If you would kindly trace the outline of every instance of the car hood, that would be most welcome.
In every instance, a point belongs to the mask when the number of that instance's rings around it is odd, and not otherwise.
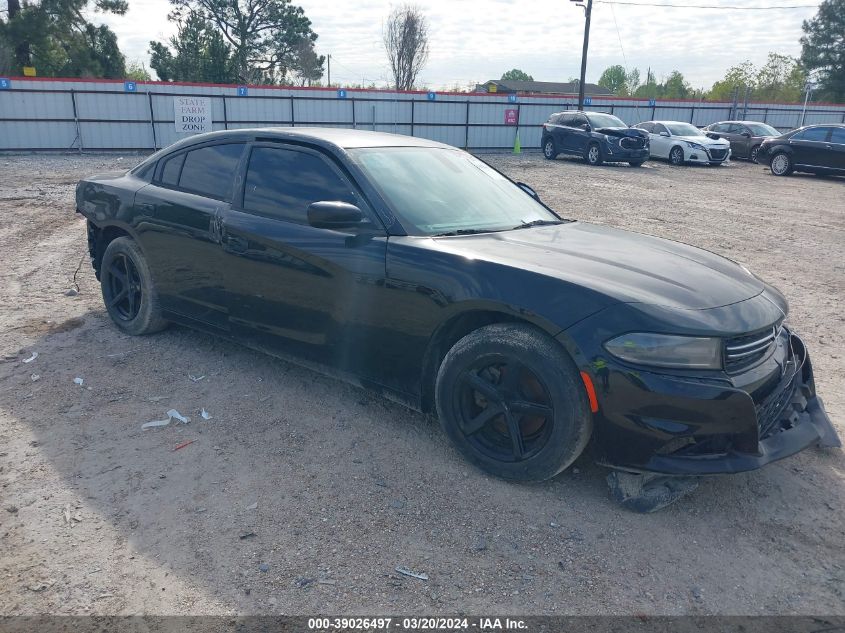
[[[679,139],[700,144],[707,147],[715,147],[722,146],[727,147],[731,144],[728,140],[721,138],[715,139],[705,136],[691,136],[678,136],[672,137]]]
[[[634,128],[605,127],[595,129],[595,132],[603,134],[608,136],[629,137],[637,138],[648,137],[648,133],[642,130]]]
[[[474,260],[482,259],[492,262],[552,276],[603,294],[618,301],[644,303],[687,309],[707,309],[732,304],[760,294],[765,287],[764,283],[730,260],[699,248],[657,237],[581,222],[475,235],[437,238],[438,247]]]

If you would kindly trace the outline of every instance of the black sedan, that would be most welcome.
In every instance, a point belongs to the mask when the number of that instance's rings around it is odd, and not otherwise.
[[[845,124],[828,124],[802,127],[775,138],[764,141],[757,156],[758,162],[769,166],[773,175],[780,176],[789,175],[795,171],[825,175],[845,175]]]
[[[560,218],[527,185],[515,183],[474,156],[446,145],[410,137],[348,130],[279,128],[217,132],[186,139],[151,156],[128,173],[89,177],[77,185],[76,209],[88,219],[90,252],[108,313],[120,330],[137,335],[155,332],[174,322],[209,331],[337,375],[424,411],[436,411],[447,435],[468,460],[496,476],[519,481],[547,480],[568,467],[590,443],[598,462],[627,472],[687,475],[748,471],[816,444],[840,445],[817,395],[808,353],[800,338],[784,323],[788,304],[778,291],[732,261],[678,242]]]

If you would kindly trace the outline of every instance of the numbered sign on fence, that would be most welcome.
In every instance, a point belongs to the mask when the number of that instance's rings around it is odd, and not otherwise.
[[[213,122],[211,108],[211,99],[207,97],[179,96],[174,98],[175,124],[177,132],[194,134],[212,131]]]

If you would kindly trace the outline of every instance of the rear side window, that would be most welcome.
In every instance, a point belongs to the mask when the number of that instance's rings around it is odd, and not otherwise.
[[[728,126],[727,133],[740,134],[748,130],[742,125],[740,124],[731,124]]]
[[[181,153],[176,155],[169,157],[164,160],[159,180],[165,185],[176,186],[178,185],[180,173],[185,159],[185,153]]]
[[[796,140],[815,141],[825,141],[830,130],[828,127],[816,127],[814,128],[809,128],[797,134],[792,138]]]
[[[830,142],[845,145],[845,128],[833,128],[831,135]]]
[[[724,123],[720,123],[712,126],[710,127],[711,131],[720,133],[724,133],[728,132],[729,124]]]
[[[652,132],[654,128],[654,124],[650,122],[645,122],[639,124],[635,126],[633,126],[643,130],[644,130],[650,133]]]
[[[552,114],[549,118],[547,122],[551,124],[559,124],[562,116],[561,114]]]
[[[245,183],[243,209],[274,218],[303,224],[307,223],[307,208],[311,203],[319,201],[337,201],[360,204],[350,184],[343,178],[322,158],[313,154],[294,150],[266,147],[255,147],[251,152]]]
[[[574,115],[572,114],[560,114],[559,125],[563,126],[572,127],[573,123]]]
[[[179,187],[207,197],[224,200],[230,199],[232,186],[244,145],[240,143],[209,146],[187,152],[179,179]]]
[[[654,123],[653,125],[653,129],[652,133],[658,135],[664,132],[668,133],[668,131],[664,125],[658,123]]]

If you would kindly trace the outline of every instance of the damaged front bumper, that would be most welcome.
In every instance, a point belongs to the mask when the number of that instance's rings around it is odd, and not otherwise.
[[[749,471],[799,452],[811,446],[840,447],[841,442],[816,392],[809,354],[800,338],[784,328],[770,364],[759,367],[754,378],[755,390],[747,391],[736,386],[744,377],[734,377],[733,384],[692,377],[635,372],[619,367],[610,369],[597,383],[601,408],[596,415],[596,449],[598,462],[626,472],[689,476]]]

